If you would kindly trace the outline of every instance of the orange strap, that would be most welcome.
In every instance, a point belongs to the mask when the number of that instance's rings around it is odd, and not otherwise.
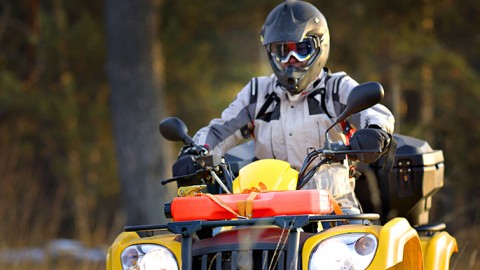
[[[257,192],[251,192],[245,201],[238,201],[237,204],[237,208],[239,212],[239,215],[243,216],[247,218],[251,218],[253,214],[253,202],[256,197],[259,193]]]
[[[343,212],[341,208],[337,202],[336,201],[330,193],[329,195],[329,199],[330,203],[332,206],[335,214],[338,215],[343,215]]]
[[[243,201],[238,201],[237,204],[238,213],[218,197],[214,195],[207,193],[192,193],[196,196],[206,196],[223,208],[234,215],[237,218],[247,219],[252,217],[253,213],[253,202],[259,193],[265,192],[267,190],[267,186],[263,183],[259,181],[259,187],[253,187],[248,189],[244,189],[241,193],[250,195]]]
[[[238,218],[245,219],[246,217],[242,215],[241,215],[236,212],[224,202],[216,196],[211,194],[205,193],[207,194],[201,193],[200,193],[196,195],[199,196],[206,196],[223,208],[234,215],[234,216]]]
[[[246,189],[242,190],[242,192],[240,192],[244,194],[246,193],[250,193],[255,192],[259,193],[267,191],[267,187],[264,183],[260,182],[258,183],[259,187],[253,187]]]
[[[241,194],[250,194],[245,201],[238,201],[237,203],[237,207],[240,215],[244,216],[248,218],[251,218],[253,214],[253,202],[256,197],[260,193],[267,191],[267,186],[262,182],[258,182],[259,187],[253,187],[246,189],[242,190]]]

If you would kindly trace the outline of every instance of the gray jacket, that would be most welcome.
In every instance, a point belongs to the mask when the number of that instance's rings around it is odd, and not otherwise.
[[[358,83],[343,72],[329,74],[324,70],[319,75],[319,79],[299,95],[292,96],[279,85],[275,76],[253,78],[238,94],[236,98],[222,113],[221,118],[214,119],[205,127],[199,130],[194,137],[196,144],[207,145],[214,153],[223,154],[243,140],[253,137],[254,141],[255,156],[260,159],[273,158],[289,162],[294,169],[300,169],[309,147],[323,148],[325,131],[333,122],[336,116],[340,114],[345,107],[346,100],[350,92]],[[304,188],[320,188],[327,189],[339,200],[347,194],[353,194],[353,182],[348,178],[348,166],[340,164],[321,168],[315,177],[316,181],[312,181]],[[352,116],[349,120],[352,127],[358,129],[373,125],[377,125],[389,133],[393,133],[394,119],[392,114],[385,106],[378,104]],[[347,141],[342,131],[342,127],[339,125],[329,131],[329,136],[332,141]],[[353,198],[349,198],[342,204],[356,206],[356,202],[352,202]]]

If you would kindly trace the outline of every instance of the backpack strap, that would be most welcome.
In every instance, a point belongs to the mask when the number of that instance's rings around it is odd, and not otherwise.
[[[325,113],[329,118],[333,118],[336,116],[331,115],[328,110],[326,104],[327,90],[330,90],[331,84],[333,87],[332,91],[328,91],[332,96],[332,100],[338,104],[339,104],[339,86],[343,78],[347,76],[347,74],[343,74],[339,76],[332,76],[331,72],[328,68],[324,68],[326,75],[324,87],[316,89],[309,94],[308,98],[309,111],[310,115]],[[335,112],[338,116],[344,108],[335,106]],[[315,98],[316,95],[320,95],[320,105],[318,102]],[[319,84],[320,80],[315,83]],[[330,83],[330,80],[334,81]],[[314,83],[314,87],[316,86]]]
[[[345,105],[340,104],[339,89],[340,85],[342,81],[348,74],[343,74],[339,76],[333,77],[331,71],[329,69],[325,69],[327,73],[327,76],[325,80],[325,88],[319,89],[321,96],[321,105],[323,112],[331,119],[335,118],[328,112],[326,105],[326,98],[327,88],[329,85],[333,85],[332,91],[328,91],[332,96],[332,101],[334,102],[334,106],[335,114],[338,115],[345,109]],[[342,129],[347,141],[347,145],[349,143],[349,139],[355,131],[347,120],[341,122]],[[328,82],[333,78],[333,82],[330,83]]]
[[[335,114],[338,115],[345,109],[345,105],[340,104],[339,89],[340,84],[342,81],[347,75],[348,74],[343,74],[339,76],[334,78],[332,84],[333,87],[331,92],[330,92],[332,96],[332,102],[333,100]]]
[[[329,118],[333,118],[333,117],[328,111],[326,105],[326,94],[328,82],[332,77],[332,74],[329,68],[324,68],[324,71],[326,71],[326,76],[324,86],[325,84],[325,87],[320,89],[321,99],[320,97],[321,103],[321,107],[323,111]]]
[[[266,97],[265,103],[263,105],[260,109],[256,117],[254,118],[269,122],[272,120],[278,120],[280,117],[280,99],[275,92],[269,93]],[[267,112],[268,109],[275,100],[276,104],[272,112]]]
[[[258,95],[258,78],[256,77],[250,81],[250,89],[249,106],[253,106],[257,103]],[[255,112],[254,112],[252,117],[252,121],[241,128],[240,127],[240,131],[244,139],[247,139],[253,136],[253,132],[254,126],[253,119],[255,116]]]
[[[250,105],[255,103],[257,102],[258,90],[258,78],[256,77],[252,79],[250,85],[250,98],[249,103]]]
[[[253,114],[252,118],[262,120],[268,122],[272,120],[278,120],[280,116],[280,99],[275,92],[271,92],[265,96],[265,102],[259,110],[257,114],[256,110]],[[250,98],[249,105],[252,106],[252,105],[256,107],[255,103],[257,103],[258,99],[258,78],[256,77],[251,80],[250,86]],[[272,112],[266,112],[273,103],[274,101],[276,104]]]

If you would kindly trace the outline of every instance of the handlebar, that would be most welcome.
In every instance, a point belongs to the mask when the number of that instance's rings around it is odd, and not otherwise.
[[[310,148],[306,158],[305,159],[299,172],[297,185],[297,189],[302,189],[315,174],[319,167],[325,164],[337,162],[341,162],[349,157],[348,155],[371,153],[381,153],[381,150],[353,150],[350,145],[345,145],[336,143],[332,143],[328,148],[320,149]],[[319,157],[319,156],[323,156],[323,159],[316,164],[315,166],[311,167],[311,165],[315,159]]]
[[[218,185],[221,193],[232,193],[232,184],[234,177],[230,169],[230,167],[223,157],[205,152],[202,152],[193,158],[197,168],[196,172],[192,173],[193,174],[182,175],[162,180],[160,184],[165,185],[172,182],[177,182],[179,186],[203,185],[209,183]],[[223,181],[219,176],[223,176]]]
[[[227,194],[231,190],[234,176],[227,161],[222,157],[210,154],[205,147],[196,145],[187,133],[188,131],[185,125],[180,119],[174,117],[170,117],[163,120],[160,124],[159,128],[162,135],[167,139],[174,141],[180,141],[184,142],[185,152],[196,155],[195,162],[201,168],[193,174],[175,177],[160,181],[163,185],[173,182],[177,182],[182,185],[192,185],[205,184],[205,182],[215,183],[222,187]],[[323,149],[309,148],[307,156],[304,161],[298,175],[297,189],[302,188],[313,176],[318,168],[324,164],[336,162],[341,162],[348,158],[348,155],[372,153],[380,153],[380,150],[352,150],[350,146],[337,143],[331,143],[326,134],[326,142]],[[383,96],[383,90],[379,84],[366,83],[358,86],[362,91],[351,91],[348,102],[348,107],[337,120],[338,121],[347,117],[352,114],[377,103],[379,98]],[[315,166],[311,166],[314,160],[320,156],[324,157]],[[223,175],[224,183],[219,179],[217,174]],[[329,129],[335,125],[334,123]],[[189,151],[193,149],[193,153]]]

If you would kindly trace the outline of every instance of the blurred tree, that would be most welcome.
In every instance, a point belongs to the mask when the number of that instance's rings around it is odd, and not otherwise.
[[[6,1],[0,2],[2,9],[0,23],[0,136],[0,159],[5,166],[1,167],[0,208],[0,217],[9,225],[1,226],[2,240],[12,244],[38,244],[51,237],[75,237],[88,243],[102,241],[107,238],[109,233],[105,228],[115,223],[118,188],[111,136],[110,122],[106,105],[108,94],[104,73],[96,68],[104,65],[104,41],[100,26],[102,18],[97,16],[102,9],[95,1],[75,2],[31,0],[13,3]]]
[[[213,117],[219,117],[220,113],[248,81],[254,75],[269,75],[271,71],[263,49],[259,40],[260,30],[267,13],[278,1],[269,0],[261,2],[249,0],[228,2],[220,1],[203,1],[194,3],[189,0],[166,0],[162,13],[163,20],[161,37],[164,47],[166,66],[166,88],[170,113],[177,115],[184,119],[192,133],[209,122]]]
[[[122,206],[127,214],[127,225],[146,224],[165,221],[162,210],[163,202],[168,201],[175,194],[168,191],[167,187],[161,187],[159,180],[166,177],[169,171],[167,158],[171,156],[166,145],[160,141],[157,124],[165,113],[163,82],[164,78],[161,48],[158,38],[160,0],[152,0],[131,1],[126,0],[106,0],[105,4],[108,54],[107,61],[109,79],[111,90],[111,107],[117,153],[117,161],[119,165],[119,174],[122,186]]]

